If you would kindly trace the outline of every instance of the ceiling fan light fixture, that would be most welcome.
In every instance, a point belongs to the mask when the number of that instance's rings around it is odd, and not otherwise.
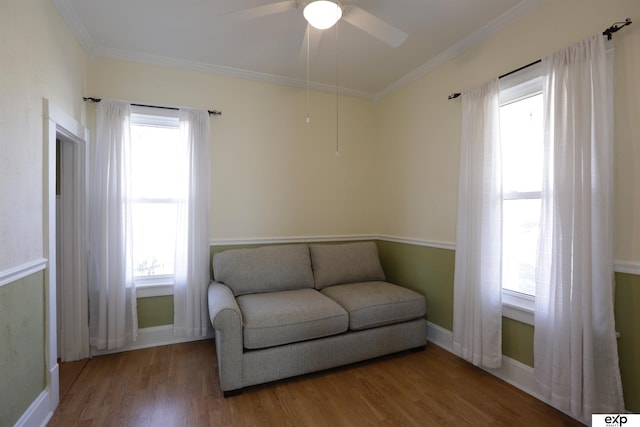
[[[320,30],[328,29],[334,25],[341,19],[343,10],[340,5],[335,2],[326,0],[316,0],[306,5],[303,11],[303,15],[309,24]]]

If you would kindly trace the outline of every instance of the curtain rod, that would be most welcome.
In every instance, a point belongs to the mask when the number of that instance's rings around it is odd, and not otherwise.
[[[179,110],[179,108],[175,107],[160,106],[154,105],[143,104],[131,103],[130,106],[146,107],[163,109],[172,110]],[[102,98],[88,97],[83,97],[83,100],[87,102],[97,103],[101,102]],[[207,110],[209,115],[220,116],[223,114],[220,110]]]
[[[603,36],[607,36],[607,40],[611,40],[613,33],[615,33],[626,26],[630,25],[632,22],[630,18],[626,18],[626,20],[615,23],[601,33]],[[541,62],[541,58],[531,63],[516,69],[499,76],[499,79],[503,78],[522,70]],[[448,96],[448,100],[458,98],[462,94],[459,92],[455,92]]]

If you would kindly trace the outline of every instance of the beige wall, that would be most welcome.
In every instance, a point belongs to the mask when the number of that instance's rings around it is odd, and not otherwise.
[[[86,95],[150,103],[221,109],[224,116],[212,118],[212,160],[213,172],[212,238],[217,240],[334,235],[380,234],[455,243],[455,233],[460,117],[460,101],[446,101],[448,93],[468,89],[602,30],[613,22],[629,17],[637,23],[616,34],[616,218],[615,255],[618,260],[640,262],[640,79],[640,3],[636,0],[553,0],[531,14],[411,84],[384,98],[378,105],[359,98],[340,97],[339,132],[341,157],[335,158],[336,114],[335,94],[311,92],[312,123],[306,126],[306,92],[301,89],[190,71],[99,58],[90,63],[50,0],[0,0],[0,273],[43,256],[43,163],[42,100],[45,96],[83,124],[88,122],[81,96]],[[9,284],[3,291],[3,303],[30,314],[20,297],[26,279]],[[0,347],[18,349],[28,344],[2,319]],[[2,363],[0,377],[25,376],[37,383],[43,372],[22,372],[20,366]],[[17,354],[28,362],[44,363],[44,354],[40,350]],[[16,406],[28,406],[36,396],[26,395],[15,398]],[[0,381],[0,396],[15,392],[6,381]],[[41,309],[30,315],[28,324],[39,324]],[[25,334],[44,340],[40,327]],[[90,118],[94,107],[86,107]],[[8,414],[0,413],[3,423]]]
[[[603,30],[613,22],[629,17],[640,20],[640,2],[633,0],[554,0],[412,83],[382,99],[379,104],[351,97],[340,97],[339,133],[342,156],[334,157],[336,116],[335,94],[311,92],[312,124],[305,125],[306,93],[301,89],[203,73],[101,58],[90,64],[88,93],[93,96],[152,103],[222,109],[224,116],[212,119],[213,139],[212,239],[228,239],[367,234],[379,234],[455,244],[455,234],[460,126],[460,100],[448,101],[446,96],[455,91],[466,90]],[[640,24],[634,24],[615,35],[614,43],[616,50],[616,260],[640,262],[640,239],[634,238],[640,228],[640,191],[636,169],[640,170],[639,140],[640,86],[635,77],[640,73]]]
[[[89,92],[91,96],[162,105],[183,106],[222,110],[222,117],[212,117],[212,201],[211,238],[218,239],[293,237],[376,233],[378,228],[375,210],[378,174],[372,103],[368,100],[340,96],[338,128],[340,156],[335,156],[336,134],[336,94],[311,92],[311,124],[306,124],[306,91],[302,89],[198,72],[99,58],[89,66]]]
[[[83,123],[85,107],[82,101],[87,70],[86,55],[50,0],[0,0],[0,281],[6,282],[11,272],[44,256],[43,237],[43,98],[47,98],[77,120]],[[45,305],[44,272],[38,272],[0,286],[0,426],[12,425],[45,388]]]
[[[84,107],[82,98],[87,66],[86,56],[77,41],[60,16],[50,0],[30,0],[26,1],[0,0],[0,140],[0,219],[0,271],[43,257],[43,227],[42,223],[43,201],[43,136],[42,100],[45,96],[79,121],[83,121]]]
[[[470,89],[495,77],[533,61],[603,30],[614,22],[630,17],[636,23],[617,33],[614,38],[615,52],[616,180],[615,256],[617,260],[640,261],[640,125],[640,2],[636,0],[563,0],[549,2],[528,16],[493,35],[488,39],[407,86],[384,98],[376,110],[377,122],[385,122],[381,129],[380,156],[388,167],[382,183],[380,198],[385,200],[380,218],[383,234],[421,239],[431,241],[455,242],[455,235],[461,107],[460,100],[448,101],[449,93]]]

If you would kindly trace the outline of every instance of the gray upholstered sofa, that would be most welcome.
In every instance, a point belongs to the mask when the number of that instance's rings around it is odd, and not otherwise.
[[[217,253],[213,257],[214,280],[208,288],[209,314],[215,333],[220,385],[226,396],[245,387],[334,367],[426,345],[425,297],[413,291],[386,282],[375,242],[357,242],[342,244],[310,244],[278,245],[247,249],[233,249]]]

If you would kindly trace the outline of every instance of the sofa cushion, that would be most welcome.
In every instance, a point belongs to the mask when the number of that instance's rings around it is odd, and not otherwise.
[[[375,242],[357,242],[344,244],[313,244],[309,246],[316,289],[321,289],[328,286],[349,283],[371,281],[385,281],[385,275],[379,260],[377,247]]]
[[[253,349],[270,347],[342,333],[348,329],[348,316],[346,311],[336,302],[313,289],[296,290],[244,295],[237,298],[244,322],[243,330],[244,338],[244,348]]]
[[[425,297],[417,292],[387,282],[377,281],[339,285],[324,288],[321,292],[345,308],[349,315],[349,328],[353,330],[361,330],[423,317],[426,311]]]
[[[235,296],[246,294],[308,288],[313,288],[314,282],[308,247],[304,245],[276,245],[256,248],[244,249],[232,249],[214,254],[213,261],[214,280],[222,282],[231,288]]]

